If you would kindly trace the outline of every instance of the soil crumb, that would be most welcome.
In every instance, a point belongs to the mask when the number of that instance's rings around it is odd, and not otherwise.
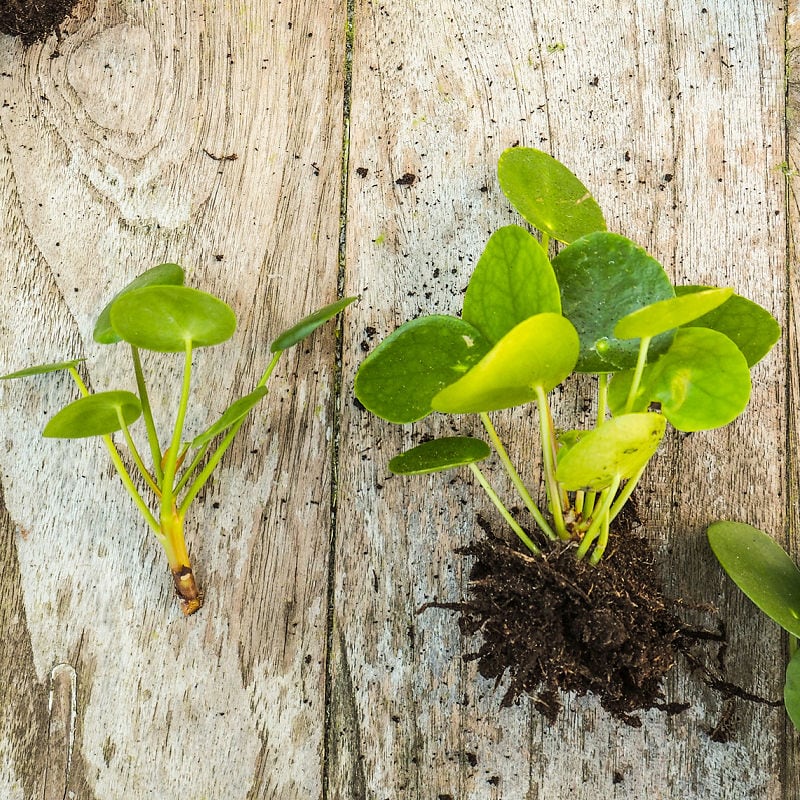
[[[77,4],[77,0],[0,0],[0,34],[7,34],[21,37],[23,44],[27,46],[36,41],[44,40],[59,27]]]

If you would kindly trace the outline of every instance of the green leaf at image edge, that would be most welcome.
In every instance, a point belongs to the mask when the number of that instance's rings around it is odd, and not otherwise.
[[[85,357],[68,361],[43,364],[30,367],[14,372],[0,376],[0,380],[8,380],[26,377],[58,371],[67,370],[75,367],[80,363],[85,360]]]
[[[111,307],[119,297],[131,291],[148,286],[159,285],[184,285],[184,271],[179,265],[171,263],[164,263],[148,270],[137,277],[116,294],[100,313],[95,326],[93,334],[94,340],[102,344],[112,344],[121,341],[121,337],[115,331],[111,323],[110,313]]]
[[[122,415],[126,425],[130,425],[139,418],[142,412],[141,404],[137,396],[127,391],[108,391],[83,397],[69,404],[48,421],[42,435],[49,438],[83,438],[109,434],[122,429],[118,412]]]
[[[491,452],[489,446],[484,441],[470,437],[446,437],[429,441],[408,450],[391,459],[388,466],[393,473],[404,475],[415,475],[436,472],[467,465],[487,458]]]
[[[784,702],[787,713],[791,721],[795,728],[800,729],[800,650],[796,650],[788,663],[786,671],[784,690]]]
[[[267,387],[258,387],[254,391],[232,403],[215,422],[193,440],[190,445],[193,448],[199,448],[246,416],[249,412],[268,392]]]
[[[272,343],[270,349],[272,353],[283,351],[292,347],[312,333],[317,328],[335,316],[352,303],[359,299],[358,295],[341,299],[325,306],[312,313],[281,333]]]
[[[722,521],[708,526],[707,535],[711,548],[724,570],[749,599],[774,621],[794,636],[800,636],[800,572],[791,557],[767,534],[745,523]]]

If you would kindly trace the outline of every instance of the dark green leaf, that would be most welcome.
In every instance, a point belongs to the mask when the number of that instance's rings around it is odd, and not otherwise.
[[[570,374],[577,358],[579,345],[577,334],[570,322],[559,314],[545,313],[529,318],[517,325],[500,340],[483,359],[458,380],[442,389],[430,402],[434,410],[449,413],[480,413],[507,408],[529,402],[536,397],[536,388],[541,387],[547,393]]]
[[[546,312],[561,313],[560,291],[550,261],[538,241],[525,229],[514,225],[501,228],[491,236],[470,280],[464,302],[463,319],[478,328],[492,343],[496,343],[517,324],[534,315]]]
[[[731,288],[711,288],[700,292],[671,298],[654,303],[631,313],[619,321],[614,330],[614,335],[621,339],[653,337],[689,323],[721,305],[734,293]]]
[[[764,357],[778,340],[781,334],[780,326],[773,316],[761,306],[739,295],[733,295],[724,304],[692,322],[692,327],[704,327],[713,329],[725,335],[733,341],[745,356],[748,366],[752,367]],[[708,288],[703,286],[679,286],[674,288],[678,297],[702,291]]]
[[[317,328],[335,316],[359,297],[355,296],[345,298],[320,308],[280,334],[272,343],[270,348],[273,353],[285,350],[290,348],[312,333]]]
[[[660,403],[662,412],[675,428],[682,431],[709,430],[727,425],[746,408],[751,392],[751,378],[745,358],[736,346],[725,336],[711,329],[689,327],[678,329],[672,347],[659,360],[645,368],[633,410],[642,410],[652,402]],[[628,371],[614,376],[610,384],[608,398],[610,408],[615,414],[623,410],[631,382],[632,372]]]
[[[516,147],[506,150],[500,157],[498,167],[498,178],[503,192],[521,215],[536,228],[557,240],[569,243],[589,233],[606,230],[604,218],[598,205],[581,181],[566,167],[547,153],[533,148]]]
[[[111,344],[121,341],[121,338],[112,327],[110,316],[110,309],[114,302],[125,293],[148,286],[159,285],[182,285],[184,281],[184,271],[178,264],[166,263],[150,269],[140,275],[114,296],[101,312],[94,328],[93,337],[100,344]]]
[[[647,463],[656,451],[664,435],[666,423],[663,417],[654,413],[633,413],[614,417],[591,431],[575,442],[558,462],[557,479],[567,491],[590,490],[601,490],[611,485],[616,478],[627,479],[637,474]]]
[[[490,454],[490,448],[484,441],[469,437],[451,437],[431,440],[413,448],[393,458],[389,463],[389,468],[393,473],[406,475],[430,473],[467,465],[487,458]]]
[[[137,396],[127,391],[109,391],[83,397],[71,403],[56,414],[47,424],[43,432],[43,436],[53,438],[81,438],[109,434],[122,429],[119,417],[120,413],[127,426],[131,424],[142,414],[141,404]]]
[[[593,373],[610,372],[635,367],[638,353],[638,341],[617,339],[613,332],[619,320],[636,310],[674,296],[673,288],[662,266],[642,248],[620,235],[608,233],[593,233],[562,249],[552,263],[561,289],[563,313],[573,323],[580,337],[581,351],[576,371]],[[672,333],[666,333],[652,339],[649,352],[651,360],[667,350],[672,340]]]
[[[80,363],[86,359],[80,358],[69,361],[51,363],[33,366],[15,372],[0,376],[0,380],[7,380],[31,376],[69,369],[75,367]]]
[[[745,523],[722,521],[709,526],[707,534],[711,548],[725,571],[748,598],[752,601],[768,616],[791,634],[800,637],[800,571],[787,553],[767,534]]]
[[[800,650],[796,650],[787,666],[784,690],[784,701],[787,712],[790,719],[795,728],[800,729]]]
[[[267,393],[266,387],[258,387],[254,391],[232,403],[215,423],[211,425],[208,429],[196,437],[191,443],[191,448],[199,448],[246,416],[249,412]]]
[[[222,301],[212,295],[191,288],[179,286],[153,286],[129,292],[118,298],[111,306],[111,321],[114,329],[121,338],[135,346],[161,352],[183,352],[188,346],[197,347],[219,344],[232,336],[236,327],[236,318],[232,309]]]
[[[490,344],[476,328],[461,319],[442,315],[433,315],[405,323],[381,343],[364,361],[358,371],[355,382],[355,395],[367,409],[386,420],[398,423],[408,423],[423,418],[432,411],[431,400],[443,388],[456,381],[478,362],[490,350]]]

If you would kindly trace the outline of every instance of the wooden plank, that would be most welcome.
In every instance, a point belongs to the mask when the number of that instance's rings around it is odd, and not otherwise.
[[[364,292],[345,343],[344,386],[349,385],[362,356],[399,323],[420,313],[453,313],[461,306],[463,287],[490,231],[515,219],[498,190],[493,170],[501,150],[515,142],[546,148],[571,165],[594,190],[614,228],[647,246],[678,282],[729,284],[786,320],[783,61],[785,9],[762,3],[697,5],[673,0],[659,7],[639,2],[504,4],[442,2],[432,6],[356,1],[347,229],[348,292]],[[387,458],[423,434],[450,430],[449,422],[433,419],[399,430],[344,402],[342,452],[340,469],[329,747],[329,796],[360,798],[491,798],[794,797],[793,779],[782,780],[785,735],[782,711],[737,705],[738,732],[724,745],[707,736],[720,717],[719,700],[679,671],[669,680],[668,697],[693,702],[691,711],[670,720],[649,712],[638,731],[613,723],[592,699],[566,698],[565,711],[553,727],[544,726],[527,703],[499,712],[500,693],[460,659],[474,645],[460,640],[450,613],[415,610],[428,599],[458,601],[465,591],[466,564],[451,551],[475,536],[473,507],[485,515],[487,507],[463,478],[390,478]],[[777,632],[732,589],[708,552],[702,529],[715,518],[742,518],[780,534],[784,530],[785,350],[780,346],[754,374],[753,406],[726,431],[670,438],[639,495],[644,531],[658,547],[668,590],[699,602],[717,602],[729,623],[728,675],[749,689],[779,697],[784,656]],[[512,436],[517,456],[531,452],[530,417],[503,415],[498,425]],[[582,420],[580,387],[558,395],[559,419],[566,428]]]
[[[333,423],[334,337],[330,327],[283,360],[264,408],[229,453],[189,523],[188,541],[207,599],[199,615],[183,620],[173,598],[163,555],[139,519],[97,444],[42,441],[38,432],[45,418],[76,395],[68,380],[54,377],[0,386],[0,463],[4,495],[0,629],[0,797],[308,798],[321,795],[322,779],[331,433]],[[87,355],[93,387],[117,386],[128,370],[126,353],[101,348],[90,340],[95,313],[117,289],[149,266],[169,259],[186,265],[190,283],[221,295],[240,313],[240,333],[225,346],[197,354],[194,404],[186,426],[195,431],[255,382],[269,359],[268,343],[283,327],[337,295],[345,10],[335,3],[258,3],[101,0],[80,6],[66,38],[23,50],[18,40],[0,36],[0,326],[0,370],[70,355]],[[177,367],[155,357],[146,361],[157,418],[169,424]]]

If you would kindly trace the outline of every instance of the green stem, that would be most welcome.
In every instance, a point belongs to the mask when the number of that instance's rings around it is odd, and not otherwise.
[[[184,471],[176,485],[174,490],[175,494],[181,491],[194,471],[202,460],[207,452],[210,443],[207,442],[198,452],[188,467]]]
[[[628,480],[624,488],[611,507],[610,512],[610,521],[613,521],[620,512],[633,493],[647,466],[647,462],[633,477]]]
[[[116,448],[110,435],[102,435],[102,439],[124,486],[148,524],[152,528],[159,540],[163,538],[160,526],[137,490]],[[74,367],[70,367],[69,371],[83,397],[89,396],[90,392]]]
[[[539,414],[540,434],[543,459],[543,467],[545,475],[545,485],[550,503],[550,508],[558,536],[565,540],[569,538],[563,515],[562,496],[562,490],[555,477],[555,454],[553,426],[546,394],[541,386],[536,386],[535,391]]]
[[[182,387],[180,400],[171,442],[166,455],[166,461],[163,474],[161,512],[162,520],[165,516],[173,513],[174,485],[175,476],[183,429],[188,404],[191,381],[192,349],[191,341],[186,342]]]
[[[641,381],[642,376],[647,360],[647,355],[650,342],[653,337],[641,337],[640,344],[636,367],[625,406],[624,413],[631,413]]]
[[[798,648],[798,638],[791,634],[789,634],[789,641],[788,643],[789,655],[790,660],[794,655]]]
[[[273,371],[284,351],[279,350],[274,353],[273,357],[259,381],[256,388],[266,386]]]
[[[585,496],[585,492],[582,490],[580,490],[575,493],[575,498],[573,506],[576,514],[582,514],[584,508]]]
[[[608,542],[610,527],[609,515],[607,513],[603,518],[599,537],[596,545],[590,557],[590,563],[593,565],[597,565],[605,552]]]
[[[555,534],[531,496],[528,490],[514,466],[487,413],[482,411],[479,416],[500,459],[506,471],[529,511],[543,532],[551,539],[557,539]]]
[[[139,351],[137,347],[131,345],[132,356],[138,391],[148,438],[149,445],[153,462],[153,471],[158,482],[163,482],[162,459],[162,454],[143,373]]]
[[[579,561],[584,558],[594,540],[598,536],[601,527],[608,518],[610,506],[619,487],[621,479],[618,475],[613,480],[611,485],[600,492],[599,503],[599,508],[593,516],[592,522],[586,531],[576,553],[576,557]]]
[[[549,252],[550,237],[547,233],[543,232],[541,234],[541,245],[546,254]]]
[[[608,373],[600,373],[598,376],[598,397],[597,420],[597,427],[600,427],[606,420],[608,405]]]
[[[214,452],[202,470],[197,476],[184,497],[180,503],[179,512],[185,515],[191,503],[208,480],[219,462],[245,421],[246,415],[231,427]],[[265,371],[259,381],[256,388],[266,386],[283,352],[281,349],[275,352]],[[186,479],[200,460],[196,457],[186,474]],[[182,478],[181,487],[186,481]]]
[[[161,490],[144,464],[139,453],[135,443],[130,433],[129,427],[125,421],[120,408],[117,408],[117,414],[119,423],[133,460],[143,478],[153,491],[158,498],[161,494]]]
[[[519,525],[494,491],[481,471],[475,463],[471,463],[469,466],[479,483],[503,517],[527,548],[535,555],[539,555],[541,551],[533,542]]]

